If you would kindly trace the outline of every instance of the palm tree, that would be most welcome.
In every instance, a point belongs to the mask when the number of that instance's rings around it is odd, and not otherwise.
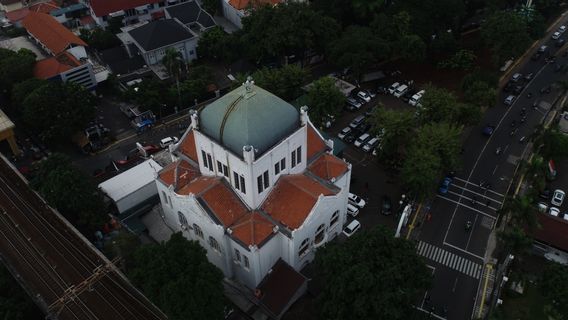
[[[537,215],[537,210],[534,204],[534,198],[524,195],[513,198],[506,202],[506,206],[504,211],[507,212],[507,211],[511,212],[511,216],[512,222],[516,225],[521,227],[526,226],[531,230],[538,226]]]
[[[176,49],[172,48],[166,49],[164,57],[162,59],[162,63],[166,68],[169,75],[175,78],[178,95],[178,106],[180,103],[180,92],[179,79],[181,75],[182,69],[184,65],[183,57],[181,55]]]

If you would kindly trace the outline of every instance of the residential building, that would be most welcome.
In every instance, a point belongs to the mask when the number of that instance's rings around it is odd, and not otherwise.
[[[40,78],[47,79],[58,79],[62,81],[71,81],[82,85],[89,89],[95,89],[97,82],[92,65],[88,58],[86,50],[86,43],[61,24],[53,17],[44,13],[30,12],[24,19],[22,23],[28,34],[40,48],[50,56],[47,59],[38,61],[34,69],[34,73]]]
[[[14,155],[19,155],[20,151],[17,144],[14,131],[15,125],[0,108],[0,143],[7,142],[11,150]]]
[[[198,39],[196,34],[176,19],[167,19],[144,23],[131,29],[127,26],[122,30],[129,30],[118,35],[128,52],[130,57],[140,54],[144,59],[148,66],[156,65],[161,63],[167,49],[172,48],[180,53],[184,61],[190,62],[198,57],[196,51]]]
[[[9,12],[23,8],[24,6],[21,0],[0,0],[0,11]]]
[[[204,10],[201,7],[197,1],[190,1],[167,7],[165,10],[165,15],[166,19],[176,19],[184,25],[189,28],[198,35],[204,31],[216,25],[216,24],[212,16]]]
[[[547,213],[537,213],[537,220],[539,227],[532,230],[528,230],[534,239],[534,248],[536,252],[542,255],[549,260],[568,265],[568,213],[560,214],[563,216],[553,216]]]
[[[284,2],[284,0],[258,0],[254,1],[248,0],[221,0],[222,4],[222,8],[224,17],[232,23],[239,28],[242,28],[242,24],[241,19],[249,14],[249,10],[253,9],[254,6],[267,4],[272,5],[276,5],[280,3]]]
[[[296,273],[314,259],[316,249],[339,235],[346,220],[347,197],[350,185],[351,165],[333,155],[333,142],[325,140],[310,121],[306,106],[299,111],[292,105],[248,81],[199,111],[191,113],[191,125],[171,152],[178,158],[158,174],[156,182],[165,221],[173,230],[182,232],[188,239],[198,241],[207,251],[207,258],[224,272],[225,277],[242,284],[254,291],[258,298],[270,296],[270,292],[262,292],[268,277],[283,262]],[[295,297],[303,282],[298,280],[298,286],[289,292],[289,298]],[[275,315],[283,313],[283,306],[272,311]]]
[[[90,0],[89,3],[90,9],[90,13],[96,24],[103,28],[107,27],[110,20],[114,18],[120,19],[124,25],[135,24],[140,22],[156,20],[160,19],[164,17],[164,8],[168,6],[188,1],[186,0],[100,0]]]

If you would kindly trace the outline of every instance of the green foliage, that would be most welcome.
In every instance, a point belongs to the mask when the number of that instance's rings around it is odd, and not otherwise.
[[[525,20],[517,13],[513,11],[497,11],[488,17],[487,21],[483,24],[481,32],[482,37],[487,46],[492,50],[494,62],[499,65],[509,59],[520,56],[530,44],[531,40]]]
[[[458,69],[469,70],[474,66],[474,62],[477,58],[473,51],[463,49],[458,51],[450,58],[441,62],[437,65],[441,68]]]
[[[379,320],[408,319],[413,312],[413,305],[420,294],[429,287],[431,280],[430,272],[422,260],[417,254],[413,243],[400,238],[394,238],[391,232],[380,226],[368,231],[357,234],[344,243],[330,243],[316,251],[315,262],[318,270],[322,276],[324,288],[317,301],[321,318],[333,320],[338,319],[374,319]]]
[[[121,44],[120,40],[110,30],[106,29],[98,28],[98,27],[92,30],[82,29],[80,31],[80,38],[88,44],[92,48],[99,50],[99,51],[107,49],[118,46]]]
[[[328,115],[337,116],[340,112],[345,102],[345,97],[335,85],[335,80],[329,77],[323,77],[313,82],[313,84],[308,93],[308,102],[310,118],[317,126],[322,125],[322,120]]]
[[[379,105],[375,110],[371,119],[372,130],[375,135],[379,135],[381,138],[381,149],[378,155],[387,162],[391,162],[399,158],[399,154],[410,142],[410,138],[415,129],[416,123],[413,112],[388,110]]]
[[[159,115],[162,104],[167,103],[175,103],[178,97],[176,87],[173,87],[173,94],[165,96],[163,92],[168,92],[168,88],[165,83],[153,78],[151,79],[146,79],[138,85],[138,90],[131,88],[126,92],[124,94],[125,99],[132,101],[142,106],[144,110],[152,110],[155,114]]]
[[[457,99],[455,95],[446,89],[435,87],[430,85],[425,88],[426,92],[421,100],[422,107],[419,110],[419,119],[420,123],[444,122],[465,125],[469,125],[476,124],[480,119],[481,115],[481,111],[479,107],[461,103]]]
[[[133,256],[137,248],[141,246],[140,239],[137,235],[125,230],[121,230],[119,234],[113,238],[109,243],[105,243],[104,250],[105,255],[111,260],[117,257],[120,258],[121,268],[124,272],[132,268]]]
[[[494,87],[490,87],[486,82],[476,81],[471,84],[464,92],[464,100],[469,103],[481,107],[489,107],[493,106],[496,100],[497,95],[497,91]]]
[[[41,313],[23,290],[4,266],[0,263],[0,319],[11,320],[39,319]]]
[[[14,52],[8,49],[0,48],[0,89],[7,93],[11,91],[12,86],[33,76],[33,68],[35,64],[35,54],[31,51],[27,49],[21,49],[16,52]]]
[[[442,170],[449,171],[458,169],[460,160],[459,154],[461,147],[461,136],[463,128],[447,123],[434,123],[432,124],[427,124],[420,128],[413,143],[421,148],[428,148],[433,151],[441,160]]]
[[[203,9],[212,15],[215,15],[219,10],[221,6],[220,0],[203,0],[202,3],[202,5]]]
[[[564,158],[568,156],[568,136],[556,130],[546,130],[543,134],[538,141],[537,145],[542,143],[543,145],[539,153],[546,159],[555,159]]]
[[[22,111],[23,103],[26,97],[30,94],[35,90],[42,86],[47,85],[48,81],[36,78],[30,78],[14,85],[12,89],[11,100],[13,107],[17,108],[19,112]]]
[[[426,51],[427,47],[423,40],[417,35],[406,35],[402,36],[398,44],[398,51],[400,56],[403,60],[410,61],[421,61],[425,59],[426,55]]]
[[[443,0],[431,1],[409,0],[402,0],[394,2],[393,6],[395,10],[408,12],[412,18],[412,25],[411,32],[416,34],[425,40],[430,39],[432,34],[440,34],[449,29],[457,30],[460,20],[465,16],[465,8],[464,1],[460,0]]]
[[[189,104],[193,104],[195,99],[199,99],[203,97],[207,92],[207,86],[212,82],[213,78],[211,69],[205,66],[194,66],[190,68],[187,79],[183,81],[180,85],[180,90],[182,106],[186,106]],[[173,87],[169,88],[173,90]],[[186,105],[182,105],[185,103]]]
[[[39,136],[45,143],[56,143],[65,141],[69,141],[71,136],[85,127],[87,123],[93,119],[95,112],[96,99],[93,95],[80,85],[69,82],[50,82],[32,91],[23,102],[23,119],[26,125],[33,131],[39,134]]]
[[[483,70],[477,69],[463,77],[462,84],[462,91],[467,91],[474,83],[478,82],[482,82],[486,83],[490,87],[495,89],[498,85],[499,77],[497,74]]]
[[[198,46],[198,55],[202,58],[211,58],[218,61],[222,61],[226,63],[232,62],[240,58],[239,51],[240,53],[240,45],[239,38],[233,34],[228,34],[219,26],[215,26],[204,33],[200,36]]]
[[[542,294],[546,297],[549,304],[545,309],[550,317],[559,320],[568,319],[568,267],[557,263],[551,262],[544,271],[540,279],[540,287]]]
[[[117,34],[121,32],[121,29],[124,25],[122,16],[118,16],[116,17],[112,17],[106,22],[108,23],[107,30],[112,34]]]
[[[31,182],[32,187],[39,192],[50,205],[58,209],[60,213],[73,223],[76,223],[83,227],[93,230],[97,230],[108,218],[106,214],[102,198],[97,188],[85,174],[72,166],[69,158],[63,154],[53,153],[45,160],[40,163],[37,172]]]
[[[145,245],[137,249],[133,255],[132,267],[128,273],[131,281],[172,320],[186,320],[190,314],[192,319],[223,319],[224,298],[222,281],[223,273],[208,261],[205,250],[196,241],[189,241],[183,237],[181,233],[176,233],[171,236],[170,240],[164,243]]]
[[[517,226],[505,230],[498,233],[498,237],[506,253],[507,251],[516,255],[520,255],[524,253],[531,247],[532,243],[532,239],[526,235],[525,230]]]
[[[536,200],[531,196],[525,195],[523,196],[518,196],[514,198],[509,200],[506,204],[505,209],[511,212],[512,221],[516,226],[523,227],[527,227],[532,230],[536,228],[538,224],[537,218],[538,210],[534,204]]]
[[[251,75],[257,85],[283,99],[289,101],[301,95],[301,88],[305,82],[308,76],[307,71],[295,65],[285,65],[284,67],[271,69],[267,68],[263,68],[256,71]]]
[[[430,48],[433,52],[438,53],[444,53],[446,54],[456,52],[457,48],[458,48],[458,44],[452,32],[441,32],[437,37],[430,42]]]
[[[165,50],[164,56],[162,59],[162,63],[166,69],[169,75],[173,77],[178,81],[180,77],[182,72],[182,68],[185,69],[185,65],[181,53],[174,48],[170,47]]]

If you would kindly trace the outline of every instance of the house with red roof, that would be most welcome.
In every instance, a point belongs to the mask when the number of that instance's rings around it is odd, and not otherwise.
[[[114,19],[120,19],[124,25],[132,24],[145,21],[157,20],[164,17],[164,7],[187,1],[188,0],[111,0],[90,0],[90,13],[96,24],[103,28],[108,26],[109,20]]]
[[[241,19],[249,14],[252,9],[256,6],[263,5],[276,5],[280,3],[284,2],[284,0],[222,0],[222,8],[224,17],[235,25],[239,28],[243,28],[242,27]]]
[[[182,232],[186,238],[197,241],[207,252],[208,259],[223,271],[224,275],[249,289],[252,295],[270,311],[271,317],[278,319],[305,289],[306,279],[298,272],[314,259],[316,250],[339,235],[347,219],[347,206],[351,172],[351,165],[333,155],[333,144],[331,140],[325,140],[309,119],[307,106],[300,110],[248,80],[242,85],[200,110],[191,113],[191,125],[177,144],[170,149],[176,160],[157,174],[156,182],[165,221],[172,230]]]

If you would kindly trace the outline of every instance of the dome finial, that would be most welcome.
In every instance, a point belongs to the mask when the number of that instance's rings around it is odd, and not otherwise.
[[[245,89],[248,92],[246,93],[251,93],[253,89],[254,82],[252,77],[250,76],[248,76],[246,82],[244,83]]]

